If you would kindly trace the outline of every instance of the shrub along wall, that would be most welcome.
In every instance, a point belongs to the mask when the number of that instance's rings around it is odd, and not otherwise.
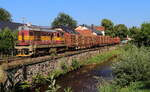
[[[125,86],[131,83],[131,82],[140,81],[146,81],[150,80],[150,66],[149,68],[150,64],[150,49],[146,47],[137,48],[136,46],[129,46],[125,47],[124,51],[120,58],[118,62],[113,65],[113,72],[115,76],[115,81],[118,85],[123,86]]]

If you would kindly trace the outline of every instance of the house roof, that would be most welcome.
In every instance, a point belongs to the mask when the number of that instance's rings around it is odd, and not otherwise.
[[[0,21],[0,30],[1,30],[7,27],[12,30],[17,30],[19,26],[23,26],[24,25],[20,23],[8,22]]]
[[[94,30],[95,29],[99,31],[105,31],[105,27],[101,26],[94,26]]]
[[[65,26],[57,26],[59,27],[55,27],[51,29],[61,29],[65,32],[72,34],[80,34],[73,29],[69,27]]]
[[[75,30],[81,34],[82,35],[91,36],[92,35],[96,35],[94,34],[98,35],[102,35],[102,32],[101,31],[97,31],[97,30],[90,28],[92,27],[85,26],[87,27],[83,26],[80,26],[75,29]]]
[[[95,28],[88,27],[87,28],[98,35],[102,35],[102,32],[99,30],[93,29]]]

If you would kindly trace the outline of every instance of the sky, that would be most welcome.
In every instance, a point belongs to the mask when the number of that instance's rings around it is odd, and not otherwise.
[[[135,26],[139,26],[144,22],[149,22],[150,20],[150,0],[0,0],[0,7],[3,8],[4,8],[10,12],[12,16],[13,21],[16,22],[22,23],[24,17],[25,23],[30,22],[35,25],[45,26],[49,26],[56,16],[61,12],[67,13],[68,14],[73,17],[73,19],[77,20],[79,26],[81,24],[86,24],[90,25],[92,24],[96,25],[100,25],[102,19],[106,18],[111,20],[115,23],[113,24],[124,24],[128,26],[128,27]]]

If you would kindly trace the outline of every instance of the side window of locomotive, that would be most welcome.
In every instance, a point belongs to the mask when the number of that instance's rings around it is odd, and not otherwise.
[[[50,34],[51,40],[53,40],[54,34],[52,33]]]
[[[40,41],[41,39],[41,37],[40,32],[36,31],[38,32],[35,32],[35,39],[36,41]]]
[[[33,32],[31,30],[29,33],[30,36],[33,36]]]
[[[24,41],[24,32],[21,33],[22,37],[22,41]]]
[[[61,34],[57,33],[57,37],[60,37],[60,35]]]

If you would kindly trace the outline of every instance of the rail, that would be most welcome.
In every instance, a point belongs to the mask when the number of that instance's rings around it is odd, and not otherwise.
[[[48,55],[37,57],[32,58],[28,57],[24,58],[18,57],[13,58],[9,58],[8,60],[4,62],[2,60],[3,63],[1,63],[2,66],[3,64],[4,63],[7,63],[7,69],[9,69],[13,68],[17,66],[19,66],[31,64],[43,62],[49,60],[57,59],[60,58],[69,56],[78,54],[86,52],[100,50],[101,49],[102,51],[105,47],[106,48],[110,49],[108,48],[112,46],[104,46],[102,47],[98,47],[94,48],[86,49],[79,50],[67,51],[63,53],[58,53],[58,54],[54,56],[52,55]]]

